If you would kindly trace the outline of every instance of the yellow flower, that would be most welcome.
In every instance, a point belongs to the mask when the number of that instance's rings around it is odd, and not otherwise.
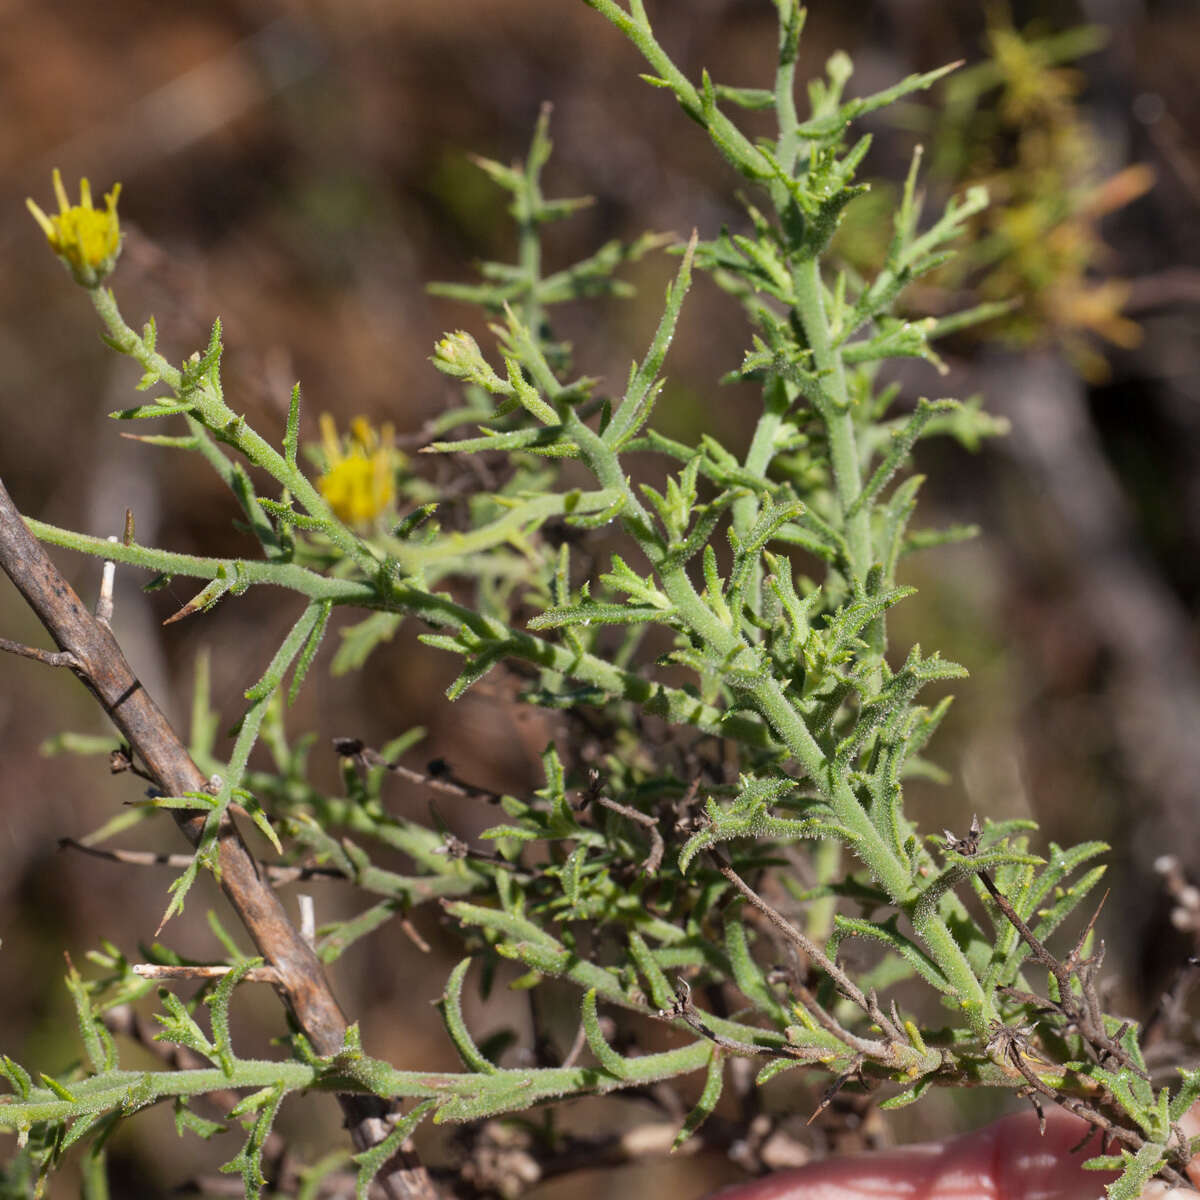
[[[80,181],[80,204],[70,205],[58,168],[53,171],[53,184],[60,212],[50,217],[31,199],[27,199],[27,206],[44,233],[52,249],[67,265],[78,282],[85,287],[96,287],[113,268],[121,247],[121,235],[116,207],[121,188],[119,182],[105,195],[106,209],[98,210],[93,207],[89,181],[85,178]]]
[[[325,413],[319,419],[326,467],[317,481],[318,488],[337,516],[345,522],[358,526],[369,524],[392,504],[395,492],[394,475],[399,456],[392,444],[393,430],[390,424],[383,425],[377,432],[363,416],[351,421],[351,433],[344,438],[339,438],[333,418]]]

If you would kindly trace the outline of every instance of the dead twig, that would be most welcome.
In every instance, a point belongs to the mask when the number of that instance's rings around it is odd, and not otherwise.
[[[1065,960],[1060,960],[1050,952],[998,888],[987,870],[977,870],[976,874],[996,905],[1029,947],[1035,959],[1051,973],[1058,985],[1059,1000],[1035,997],[1042,1009],[1060,1014],[1065,1027],[1076,1029],[1098,1062],[1112,1061],[1148,1080],[1149,1076],[1119,1041],[1129,1026],[1124,1024],[1113,1036],[1108,1033],[1095,981],[1104,957],[1103,942],[1094,954],[1084,958],[1083,949],[1099,915],[1100,907],[1096,909]],[[968,859],[978,854],[982,828],[976,815],[966,836],[958,839],[950,830],[945,831],[949,848]]]
[[[593,802],[643,827],[650,837],[650,851],[637,869],[639,875],[654,876],[661,864],[665,851],[665,842],[659,830],[657,818],[627,805],[615,801],[602,793],[602,778],[598,769],[593,767],[589,769],[589,785],[578,807],[583,809]]]
[[[891,1042],[906,1044],[907,1036],[880,1007],[874,993],[866,995],[826,953],[786,919],[746,883],[721,856],[714,854],[717,869],[771,924],[789,942],[801,951],[821,970],[828,974],[840,991],[867,1014]],[[892,1056],[886,1044],[861,1038],[846,1030],[816,999],[799,978],[792,982],[798,998],[821,1026],[857,1053],[877,1061],[890,1061]]]
[[[773,1048],[746,1043],[725,1037],[709,1027],[691,1000],[691,989],[686,979],[681,976],[676,980],[676,999],[670,1006],[655,1013],[658,1018],[666,1020],[683,1020],[688,1026],[721,1049],[739,1055],[755,1056],[773,1052]],[[790,1049],[786,1046],[781,1048],[786,1053]]]
[[[333,739],[334,750],[341,756],[354,759],[366,767],[384,767],[391,773],[410,782],[427,787],[434,791],[463,798],[482,799],[492,804],[500,804],[501,794],[491,790],[464,783],[455,777],[447,764],[440,759],[430,763],[426,772],[417,771],[398,762],[389,760],[375,750],[365,745],[361,739],[349,737],[337,737]]]
[[[74,670],[78,669],[78,664],[73,655],[66,651],[52,652],[33,647],[4,638],[0,638],[0,652],[9,653],[32,659],[46,665],[54,667],[64,667]]]
[[[69,849],[109,861],[136,866],[164,866],[180,869],[188,867],[192,860],[190,855],[116,849],[102,849],[70,837],[60,837],[57,844],[59,849]],[[336,868],[309,866],[284,866],[259,862],[258,869],[275,886],[317,878],[346,879],[345,873]]]
[[[1039,1075],[1032,1065],[1039,1060],[1027,1040],[1032,1027],[1012,1027],[995,1020],[991,1027],[991,1037],[987,1045],[988,1051],[1008,1061],[1025,1079],[1029,1086],[1026,1096],[1031,1099],[1036,1095],[1046,1097],[1089,1123],[1089,1138],[1093,1129],[1101,1129],[1109,1141],[1117,1142],[1136,1153],[1147,1141],[1140,1133],[1115,1123],[1096,1107],[1079,1098],[1071,1096],[1049,1085]],[[1191,1187],[1186,1177],[1172,1166],[1165,1164],[1159,1168],[1159,1174],[1175,1187]],[[1185,1161],[1188,1156],[1188,1139],[1176,1129],[1176,1138]]]
[[[194,980],[207,981],[221,978],[230,973],[233,968],[223,965],[173,965],[141,963],[131,965],[132,972],[141,978],[168,981],[189,981]],[[242,977],[244,982],[280,984],[280,976],[273,967],[257,967],[246,971]]]

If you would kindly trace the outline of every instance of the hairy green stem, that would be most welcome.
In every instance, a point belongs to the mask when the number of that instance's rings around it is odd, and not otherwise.
[[[757,424],[743,467],[746,472],[765,480],[776,449],[776,439],[791,401],[785,382],[778,376],[772,376],[764,389],[764,410]],[[758,516],[760,505],[757,497],[750,495],[737,498],[732,507],[733,528],[740,537],[745,538]],[[747,595],[753,612],[757,615],[762,611],[761,585],[764,573],[761,559],[755,559]],[[741,614],[735,614],[736,621]]]
[[[775,81],[775,109],[778,125],[778,136],[776,146],[776,156],[785,177],[791,175],[796,162],[799,146],[797,131],[799,123],[795,103],[795,78],[796,44],[799,34],[798,28],[793,38],[787,19],[781,13],[780,28],[779,55]],[[804,16],[800,13],[795,13],[792,19],[802,25]],[[780,194],[780,200],[786,202],[785,194]]]
[[[862,490],[862,471],[841,353],[833,345],[825,308],[823,283],[818,258],[810,257],[795,265],[793,275],[797,314],[812,354],[813,368],[820,378],[826,399],[819,407],[828,438],[836,494],[850,559],[850,584],[855,594],[861,594],[873,558],[870,533],[870,515],[864,506],[855,507]]]
[[[318,491],[298,467],[288,461],[226,404],[218,388],[206,382],[186,398],[195,402],[196,410],[205,428],[243,453],[250,462],[266,471],[295,497],[312,517],[320,521],[329,538],[364,571],[371,571],[379,561],[369,546],[343,525]],[[114,347],[153,373],[182,400],[183,374],[156,351],[150,350],[144,339],[125,322],[110,288],[97,287],[88,290],[94,306],[107,328]]]
[[[916,892],[908,863],[889,847],[839,770],[829,761],[772,674],[758,669],[757,653],[739,635],[722,623],[697,593],[683,566],[646,531],[647,515],[635,498],[614,451],[576,416],[570,430],[585,461],[603,485],[626,490],[625,523],[657,570],[663,589],[688,627],[730,668],[746,670],[755,681],[748,689],[757,709],[786,748],[801,762],[810,778],[832,804],[839,819],[852,834],[856,851],[895,904],[905,910],[913,910]],[[982,1033],[993,1013],[972,968],[938,912],[921,913],[913,922],[938,964],[958,992],[972,1026]],[[846,488],[853,491],[847,510],[862,487],[856,463]],[[854,454],[853,424],[838,427]],[[827,328],[819,327],[828,352]],[[815,275],[815,286],[820,287],[819,275]],[[823,306],[816,311],[823,318]]]

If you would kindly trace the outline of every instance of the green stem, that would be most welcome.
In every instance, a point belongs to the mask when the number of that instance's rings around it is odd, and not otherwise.
[[[299,468],[290,463],[226,404],[218,389],[206,383],[191,396],[202,424],[217,437],[238,449],[249,461],[263,469],[292,494],[311,516],[321,521],[329,538],[367,573],[378,567],[378,560],[368,544],[358,538],[340,522],[318,491]],[[114,293],[108,288],[97,287],[89,291],[94,307],[107,328],[114,347],[154,374],[182,400],[183,375],[161,355],[149,349],[142,338],[126,323],[118,308]]]
[[[776,156],[785,176],[790,176],[797,158],[799,141],[796,133],[799,123],[795,105],[795,45],[789,39],[787,22],[781,18],[779,56],[775,82],[775,108],[779,131],[776,149]]]
[[[162,383],[178,395],[183,381],[181,372],[159,353],[150,349],[145,342],[124,320],[118,308],[114,294],[111,289],[103,287],[89,288],[89,295],[98,314],[108,329],[112,346],[120,352],[135,359],[146,371],[155,374]]]
[[[700,94],[677,67],[655,38],[641,0],[631,0],[631,12],[627,12],[613,0],[584,0],[589,5],[623,32],[653,68],[657,76],[666,81],[686,113],[709,132],[714,142],[744,176],[756,180],[769,178],[773,172],[757,148],[733,122],[715,107],[706,115]]]
[[[977,1032],[984,1033],[994,1010],[968,960],[939,913],[919,911],[915,903],[917,895],[908,863],[898,855],[875,827],[843,775],[828,760],[774,678],[764,675],[752,692],[757,707],[778,737],[804,766],[808,774],[831,805],[839,820],[854,837],[853,851],[861,859],[898,908],[910,915],[917,933],[924,939],[934,960],[957,991],[967,1017]]]
[[[537,161],[537,149],[539,141],[546,136],[546,115],[544,109],[534,139],[534,146],[528,158],[524,178],[524,189],[517,194],[515,208],[518,230],[518,262],[527,287],[522,314],[523,322],[540,343],[544,321],[544,313],[538,297],[538,291],[541,280],[541,249],[538,213],[542,203],[539,181],[541,163]]]
[[[865,506],[855,507],[862,489],[862,474],[844,368],[840,353],[832,344],[824,302],[824,289],[818,259],[810,257],[797,264],[793,273],[797,313],[811,351],[814,369],[820,377],[826,398],[819,407],[828,438],[836,494],[849,553],[850,585],[856,594],[861,594],[872,559],[869,513]]]
[[[27,1101],[5,1096],[7,1103],[0,1105],[0,1129],[18,1131],[40,1122],[60,1123],[85,1114],[122,1108],[131,1113],[164,1099],[176,1096],[195,1096],[232,1088],[257,1088],[279,1084],[290,1090],[327,1086],[318,1079],[318,1070],[308,1064],[284,1061],[236,1060],[233,1075],[229,1077],[220,1067],[155,1072],[119,1070],[69,1084],[68,1089],[73,1099],[62,1098],[49,1089],[33,1088]]]
[[[334,579],[297,564],[249,559],[227,559],[188,555],[140,545],[117,543],[67,530],[30,518],[24,518],[38,539],[60,546],[169,575],[176,574],[208,579],[217,578],[222,568],[247,584],[267,584],[286,587],[316,600],[369,604],[378,598],[375,586],[361,581]],[[415,574],[516,540],[524,530],[554,516],[584,515],[604,511],[612,505],[618,493],[604,490],[585,493],[547,494],[522,501],[509,512],[486,525],[464,533],[452,532],[423,546],[394,542],[388,547],[401,572]]]
[[[616,453],[576,417],[570,431],[586,463],[607,487],[623,487],[627,492],[626,523],[659,574],[662,587],[689,628],[731,668],[747,668],[757,681],[750,691],[758,711],[833,807],[840,822],[852,833],[855,851],[898,907],[912,909],[915,891],[908,862],[895,853],[872,822],[847,782],[829,761],[772,674],[757,670],[757,654],[740,636],[723,624],[702,600],[682,565],[637,527],[646,518],[621,470]],[[938,913],[923,915],[917,928],[938,964],[959,993],[972,1026],[982,1033],[992,1012],[972,968]]]
[[[489,619],[439,593],[426,591],[404,581],[393,581],[383,597],[373,583],[332,579],[293,564],[207,558],[118,543],[78,534],[26,518],[32,532],[45,542],[161,573],[215,580],[223,569],[230,578],[240,577],[249,584],[268,584],[290,588],[314,600],[328,600],[338,604],[355,604],[415,616],[437,627],[470,628],[488,639],[506,642],[508,654],[639,705],[647,712],[764,750],[773,744],[764,724],[742,716],[731,716],[682,690],[653,682],[595,655],[575,651]]]
[[[139,545],[116,542],[63,529],[25,516],[25,522],[36,537],[47,543],[169,576],[177,575],[210,580],[218,578],[223,571],[228,578],[250,585],[272,585],[286,588],[316,600],[369,605],[378,600],[378,594],[374,585],[363,581],[332,578],[296,564],[196,556]]]
[[[777,436],[790,403],[785,382],[778,376],[772,376],[764,389],[764,410],[758,422],[744,464],[745,471],[765,480],[770,463],[774,455]],[[757,497],[749,495],[735,499],[732,509],[733,528],[744,539],[757,518],[760,506]],[[760,558],[755,561],[751,582],[747,593],[749,602],[755,614],[761,614],[761,586],[763,575],[763,566]]]
[[[92,1146],[84,1156],[81,1165],[81,1194],[84,1200],[109,1200],[110,1194],[107,1171],[107,1159],[103,1147]]]
[[[20,1131],[43,1121],[58,1124],[93,1113],[121,1109],[131,1112],[172,1097],[191,1097],[228,1090],[279,1086],[288,1092],[315,1089],[326,1091],[365,1091],[397,1098],[435,1099],[445,1104],[449,1120],[496,1111],[518,1111],[548,1098],[587,1092],[607,1092],[666,1079],[704,1067],[711,1053],[711,1042],[700,1040],[678,1049],[624,1060],[625,1073],[620,1079],[596,1067],[499,1070],[487,1075],[464,1072],[400,1071],[381,1061],[349,1055],[337,1057],[332,1071],[294,1061],[236,1060],[231,1076],[217,1067],[156,1072],[113,1071],[70,1085],[71,1100],[43,1088],[31,1089],[29,1099],[4,1098],[10,1102],[0,1106],[0,1130]]]

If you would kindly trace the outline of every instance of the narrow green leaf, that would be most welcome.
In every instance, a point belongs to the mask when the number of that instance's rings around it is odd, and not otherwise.
[[[254,1112],[258,1114],[251,1127],[245,1144],[237,1156],[219,1168],[222,1173],[241,1173],[247,1200],[256,1200],[266,1183],[262,1170],[262,1154],[264,1146],[287,1090],[283,1084],[279,1083],[265,1088],[243,1100],[231,1110],[230,1115],[236,1116]]]
[[[336,961],[350,946],[383,926],[405,910],[402,901],[395,899],[385,899],[365,910],[355,917],[326,926],[318,930],[319,937],[316,946],[318,956],[323,963],[328,964]]]
[[[956,402],[947,400],[933,402],[920,398],[916,410],[902,428],[893,433],[887,452],[867,483],[852,509],[850,515],[870,505],[908,458],[913,447],[925,428],[935,415],[952,411],[958,407]]]
[[[1120,1157],[1123,1173],[1118,1180],[1108,1185],[1106,1191],[1109,1200],[1138,1200],[1144,1189],[1165,1161],[1165,1147],[1153,1142],[1146,1142],[1135,1155],[1123,1150]],[[1109,1166],[1096,1165],[1097,1160],[1093,1159],[1083,1164],[1085,1169],[1113,1169]]]
[[[768,1015],[781,1029],[786,1027],[792,1019],[786,1007],[771,990],[759,965],[754,961],[749,946],[742,912],[731,908],[726,912],[724,923],[725,947],[736,984],[746,998],[760,1011]]]
[[[204,1140],[208,1140],[220,1133],[226,1132],[227,1126],[204,1118],[190,1109],[183,1097],[176,1097],[174,1108],[174,1121],[177,1134],[182,1137],[185,1131],[191,1132]]]
[[[955,990],[931,958],[918,946],[896,928],[897,917],[894,913],[882,922],[872,922],[839,914],[835,918],[835,930],[826,948],[826,952],[836,959],[837,948],[846,936],[857,936],[882,943],[891,949],[913,968],[918,974],[939,991],[948,995],[955,995]]]
[[[443,1016],[448,1031],[465,1065],[473,1071],[484,1074],[494,1074],[498,1068],[481,1053],[470,1034],[462,1014],[461,1002],[464,979],[473,961],[469,956],[459,962],[449,976],[441,1004]]]
[[[28,1100],[32,1084],[31,1076],[14,1060],[7,1055],[0,1055],[0,1073],[10,1084],[18,1096],[23,1100]]]
[[[40,1077],[43,1083],[60,1099],[73,1104],[79,1103],[77,1098],[66,1086],[45,1073],[41,1073]]]
[[[1182,1080],[1180,1087],[1171,1097],[1169,1108],[1169,1117],[1171,1121],[1178,1122],[1182,1117],[1200,1097],[1200,1069],[1193,1069],[1177,1068]]]
[[[634,929],[629,931],[628,942],[631,955],[649,991],[650,1000],[659,1010],[669,1008],[675,998],[673,988],[662,968],[638,931]]]
[[[288,704],[293,705],[326,631],[332,609],[332,600],[323,600],[316,605],[317,611],[316,620],[301,651],[293,673],[293,677],[288,696]]]
[[[246,958],[235,965],[223,976],[210,994],[205,997],[204,1003],[209,1007],[213,1033],[213,1040],[218,1062],[227,1077],[233,1076],[237,1060],[232,1045],[229,1017],[229,1007],[234,990],[249,971],[264,962],[263,958]]]
[[[612,419],[603,435],[603,442],[616,450],[637,432],[650,415],[654,384],[674,335],[683,301],[691,285],[691,273],[698,235],[693,234],[685,249],[678,272],[667,291],[663,315],[647,353],[637,368],[624,395],[614,411]]]
[[[934,1080],[929,1076],[924,1076],[915,1083],[898,1094],[887,1099],[880,1104],[881,1109],[891,1110],[907,1106],[920,1100],[934,1085]]]
[[[156,402],[135,406],[129,408],[113,411],[108,414],[110,418],[120,420],[134,420],[176,415],[194,411],[194,403],[164,400]]]
[[[630,1078],[630,1068],[628,1062],[609,1045],[600,1026],[596,998],[596,990],[592,988],[585,993],[582,1004],[582,1022],[589,1047],[604,1070],[615,1078],[624,1080]]]
[[[116,1065],[116,1049],[111,1035],[93,1009],[87,986],[72,964],[65,979],[75,1007],[79,1033],[93,1070],[98,1073],[110,1070]]]
[[[293,387],[290,396],[289,407],[283,444],[285,462],[295,469],[297,457],[300,420],[300,386],[297,382]]]
[[[166,1013],[155,1013],[155,1019],[164,1027],[153,1039],[157,1041],[168,1041],[185,1047],[213,1062],[217,1062],[217,1051],[178,996],[166,988],[160,988],[158,994]]]
[[[355,1181],[355,1200],[367,1200],[372,1182],[387,1163],[400,1149],[422,1121],[437,1105],[437,1101],[431,1099],[417,1105],[395,1124],[386,1137],[374,1146],[353,1156],[353,1160],[358,1169]]]
[[[719,1047],[714,1046],[711,1052],[701,1095],[697,1103],[687,1117],[672,1144],[672,1150],[676,1150],[686,1142],[713,1112],[720,1098],[723,1087],[725,1054]]]
[[[381,644],[391,640],[404,618],[402,614],[390,612],[374,612],[356,624],[339,631],[342,641],[335,654],[330,667],[331,674],[339,676],[361,667],[373,651]]]

